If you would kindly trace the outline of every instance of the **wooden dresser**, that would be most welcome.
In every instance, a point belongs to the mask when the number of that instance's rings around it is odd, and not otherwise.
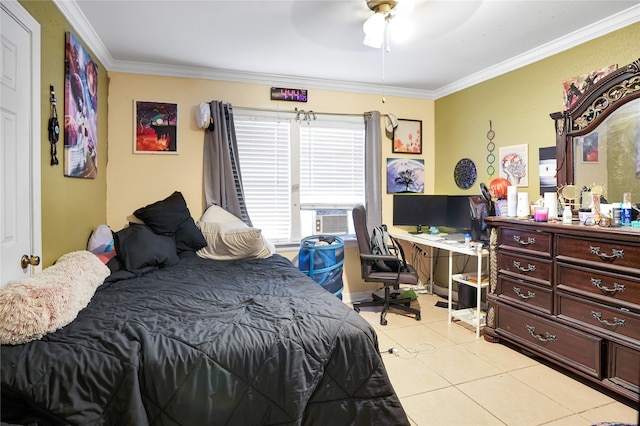
[[[491,230],[490,255],[490,284],[487,297],[488,307],[485,339],[494,342],[504,339],[635,401],[639,401],[640,385],[640,228],[604,228],[575,224],[545,223],[489,216],[486,221]]]

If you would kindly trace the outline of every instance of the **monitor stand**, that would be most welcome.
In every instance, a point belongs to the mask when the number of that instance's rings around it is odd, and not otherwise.
[[[422,227],[421,225],[417,225],[416,227],[416,231],[411,231],[408,233],[413,234],[421,234],[422,232]]]

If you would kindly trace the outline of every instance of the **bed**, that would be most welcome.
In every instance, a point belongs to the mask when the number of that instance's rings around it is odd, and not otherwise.
[[[1,347],[1,374],[2,422],[23,424],[212,425],[405,425],[409,422],[389,380],[380,355],[376,333],[366,321],[278,254],[237,260],[205,259],[192,250],[181,250],[166,266],[146,266],[135,271],[117,267],[96,290],[90,301],[69,324],[30,342]],[[115,258],[122,264],[120,251]]]

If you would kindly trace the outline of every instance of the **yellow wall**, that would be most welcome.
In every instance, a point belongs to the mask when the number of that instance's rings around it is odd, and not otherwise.
[[[540,197],[538,164],[540,147],[555,146],[554,124],[548,114],[562,110],[564,80],[613,64],[627,65],[640,57],[640,22],[630,26],[548,58],[437,100],[435,104],[436,152],[436,193],[449,194],[479,193],[479,182],[489,183],[491,179],[487,172],[487,134],[491,119],[495,133],[496,157],[494,178],[499,176],[499,148],[512,145],[528,144],[529,186],[518,191],[528,191],[530,200],[534,201]],[[453,179],[453,171],[457,162],[464,157],[472,158],[478,169],[478,179],[475,185],[467,191],[458,188]]]
[[[221,100],[236,106],[289,110],[296,108],[321,112],[357,114],[373,110],[394,114],[398,117],[423,121],[423,155],[426,171],[425,175],[426,192],[432,192],[434,181],[434,164],[433,101],[386,96],[386,103],[381,103],[381,96],[310,89],[308,103],[275,102],[270,100],[269,85],[248,84],[198,79],[153,76],[111,72],[110,76],[109,97],[109,156],[107,184],[107,223],[115,232],[126,225],[128,216],[138,208],[166,197],[176,190],[182,192],[193,217],[198,220],[204,208],[202,172],[203,168],[203,130],[196,127],[195,110],[198,103]],[[133,138],[134,134],[133,111],[134,100],[174,102],[178,104],[178,155],[160,154],[133,154]],[[346,293],[370,290],[370,286],[361,283],[359,272],[359,261],[354,248],[347,248],[346,253]],[[383,220],[390,223],[392,219],[391,195],[384,193]],[[383,160],[391,156],[391,139],[383,139]],[[290,258],[295,258],[296,252],[281,253]]]
[[[269,100],[269,85],[248,84],[209,80],[142,75],[111,72],[110,76],[109,97],[109,157],[107,187],[107,223],[114,229],[119,229],[126,224],[126,218],[137,208],[168,196],[175,190],[182,191],[193,217],[198,219],[204,208],[202,173],[203,163],[202,157],[204,132],[195,125],[195,110],[199,103],[214,100],[229,102],[235,106],[289,110],[296,108],[321,112],[357,114],[373,110],[392,113],[401,118],[422,120],[424,137],[423,155],[425,159],[426,179],[426,192],[433,191],[434,171],[433,142],[433,101],[386,96],[386,103],[381,103],[381,96],[310,89],[308,103],[277,102]],[[174,102],[178,104],[178,155],[166,154],[133,154],[133,139],[134,135],[133,108],[134,100]],[[385,220],[391,221],[391,208],[390,195],[385,194]],[[391,157],[391,140],[383,139],[383,158]]]
[[[48,119],[50,115],[49,86],[53,85],[56,91],[58,116],[62,126],[64,113],[64,82],[65,32],[72,32],[79,41],[84,44],[54,4],[49,1],[20,1],[20,4],[41,24],[41,130],[42,168],[41,172],[42,184],[42,223],[43,267],[49,266],[65,253],[85,248],[90,233],[98,225],[106,222],[106,193],[108,81],[106,70],[85,44],[87,51],[98,64],[98,175],[96,179],[85,179],[64,177],[63,164],[63,131],[61,131],[58,152],[59,166],[51,166],[47,127]]]

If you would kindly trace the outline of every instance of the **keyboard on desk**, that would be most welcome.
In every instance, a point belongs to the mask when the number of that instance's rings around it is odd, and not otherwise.
[[[445,238],[444,237],[438,234],[415,234],[414,236],[418,238],[423,239],[429,241],[437,241],[442,240]]]
[[[453,241],[463,243],[465,242],[465,234],[458,233],[455,233],[451,234],[447,234],[445,237],[445,239],[449,241]]]

